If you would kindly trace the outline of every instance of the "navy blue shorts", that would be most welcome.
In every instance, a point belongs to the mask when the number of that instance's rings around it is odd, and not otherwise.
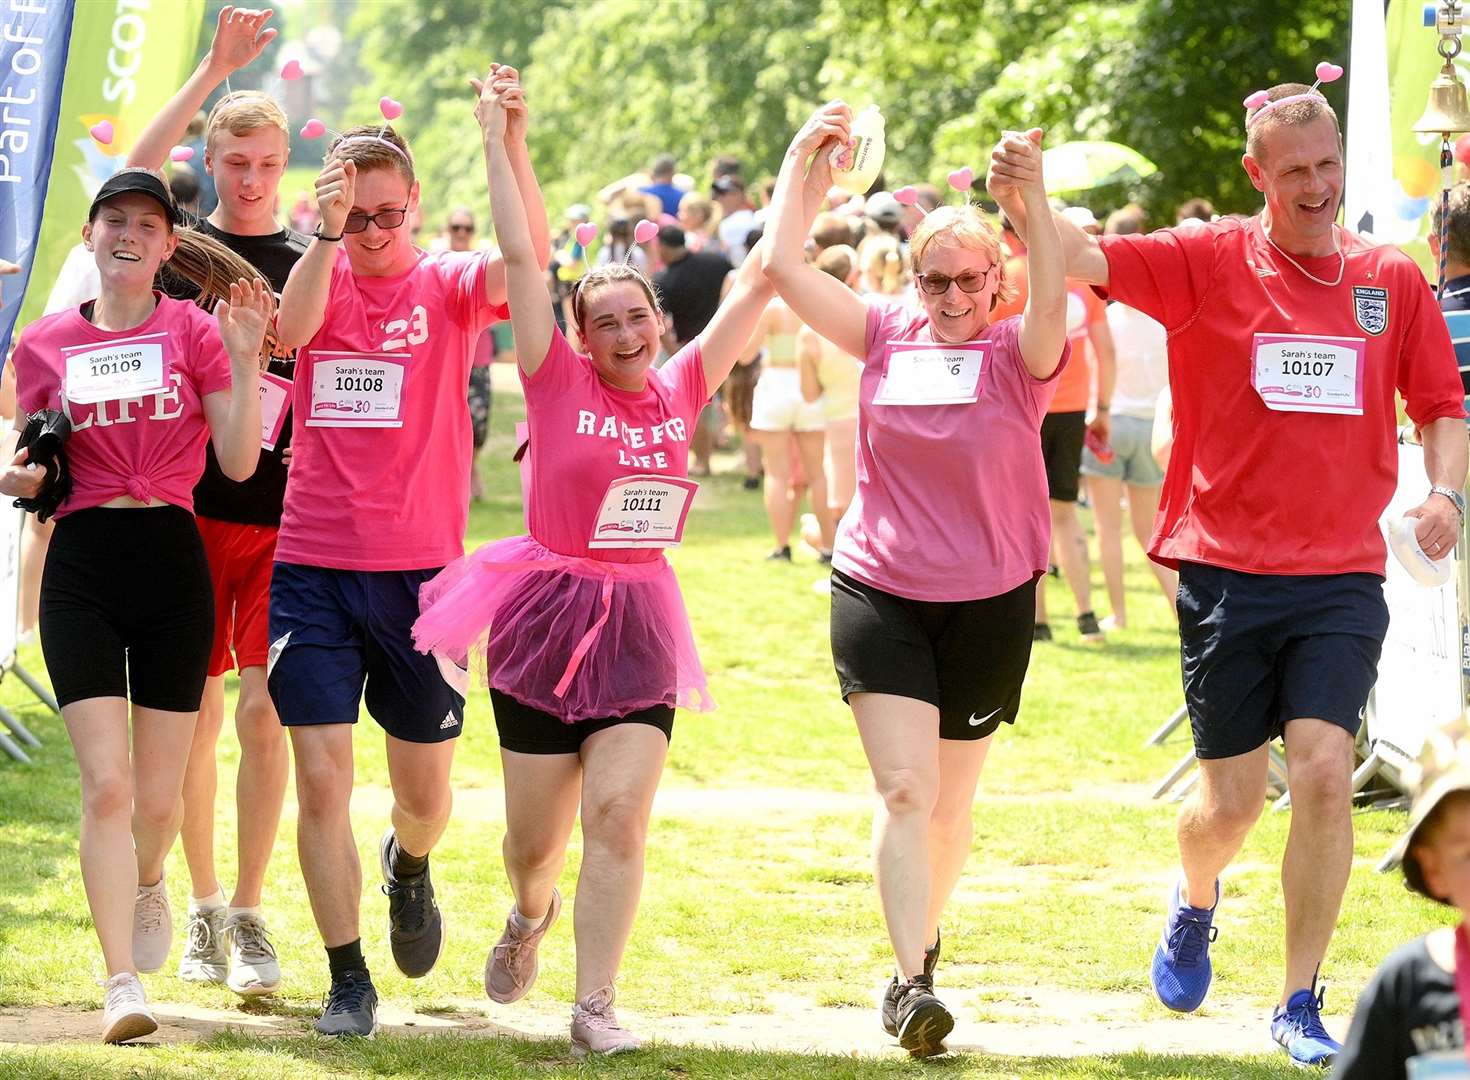
[[[284,726],[356,723],[364,690],[368,712],[390,736],[409,742],[434,744],[460,735],[468,676],[461,668],[415,651],[410,630],[419,613],[418,588],[439,571],[432,569],[401,571],[348,571],[276,562],[272,572],[269,622],[271,643],[267,661],[268,689]]]
[[[1380,576],[1366,573],[1329,575],[1257,575],[1196,563],[1180,565],[1178,600],[1183,681],[1197,758],[1218,759],[1249,753],[1282,734],[1288,720],[1314,717],[1334,724],[1355,736],[1377,674],[1377,666],[1389,619]]]

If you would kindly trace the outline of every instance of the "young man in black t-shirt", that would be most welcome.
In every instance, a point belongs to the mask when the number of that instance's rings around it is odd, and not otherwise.
[[[204,474],[194,492],[196,517],[214,583],[216,619],[208,679],[185,778],[182,840],[191,880],[187,942],[178,973],[185,980],[222,983],[243,996],[267,995],[279,987],[281,973],[260,906],[264,874],[276,837],[289,770],[285,736],[266,688],[269,585],[287,475],[290,386],[295,364],[293,353],[275,346],[262,382],[262,451],[252,478],[238,483],[224,476],[210,447]],[[274,216],[278,187],[290,153],[287,119],[279,104],[263,92],[241,91],[221,97],[209,114],[203,167],[214,179],[220,201],[207,219],[191,223],[244,257],[269,280],[278,300],[292,267],[305,251],[310,239],[280,225]],[[270,12],[227,8],[222,11],[211,48],[191,78],[152,121],[130,153],[127,164],[160,168],[210,93],[232,73],[255,60],[277,31],[265,28]],[[241,750],[237,787],[239,872],[228,904],[215,872],[213,838],[216,744],[224,714],[224,674],[239,668],[239,693],[235,717]],[[164,277],[169,294],[192,299],[193,288]]]
[[[1457,934],[1465,934],[1463,921],[1470,912],[1470,726],[1458,718],[1430,736],[1409,779],[1416,790],[1408,831],[1399,848],[1407,887],[1458,912],[1462,929],[1438,929],[1398,949],[1385,961],[1362,996],[1333,1074],[1339,1080],[1448,1080],[1469,1078],[1461,995],[1457,988],[1458,955],[1470,958],[1470,936],[1457,948]]]

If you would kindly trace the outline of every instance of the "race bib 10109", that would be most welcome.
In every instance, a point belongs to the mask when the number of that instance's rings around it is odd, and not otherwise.
[[[68,400],[80,404],[95,404],[99,402],[146,396],[160,392],[167,386],[168,367],[164,357],[167,332],[161,332],[100,345],[93,344],[62,349],[65,356],[64,393]]]

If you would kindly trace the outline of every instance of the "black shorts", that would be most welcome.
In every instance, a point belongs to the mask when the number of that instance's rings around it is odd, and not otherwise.
[[[834,570],[832,577],[831,644],[843,701],[856,693],[883,693],[925,701],[940,709],[940,738],[972,741],[993,733],[1001,722],[1014,723],[1019,710],[1022,686],[1029,663],[1034,625],[1034,580],[996,597],[957,602],[927,602],[898,597]]]
[[[207,675],[214,630],[214,597],[205,551],[192,514],[172,505],[147,508],[90,508],[59,518],[46,558],[40,594],[40,634],[44,657],[58,703],[64,705],[95,697],[125,697],[138,706],[172,712],[198,712]]]
[[[467,393],[467,401],[472,424],[473,447],[477,450],[482,449],[487,440],[492,403],[491,367],[485,366],[471,367]]]
[[[436,743],[460,736],[469,674],[449,661],[415,651],[411,628],[419,613],[418,591],[438,570],[354,571],[276,562],[271,576],[267,668],[268,688],[283,726],[356,723],[364,696],[369,713],[389,735],[410,743]]]
[[[492,687],[489,692],[500,743],[504,749],[527,754],[576,754],[588,737],[605,729],[622,724],[645,724],[658,728],[670,741],[675,711],[671,705],[657,705],[630,713],[625,716],[594,719],[569,724],[553,715],[534,708]]]
[[[1079,493],[1081,461],[1086,431],[1086,413],[1079,411],[1051,413],[1045,415],[1040,430],[1040,437],[1050,499],[1063,502],[1077,502]]]
[[[1178,600],[1183,681],[1197,757],[1208,760],[1247,754],[1282,734],[1288,720],[1317,717],[1356,735],[1372,687],[1389,618],[1380,577],[1366,573],[1327,575],[1256,575],[1198,563],[1180,565]]]

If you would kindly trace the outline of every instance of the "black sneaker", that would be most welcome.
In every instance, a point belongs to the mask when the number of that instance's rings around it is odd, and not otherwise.
[[[898,1022],[897,1017],[900,983],[896,974],[886,989],[881,1005],[881,1014],[884,1030],[891,1036],[898,1036]],[[935,946],[925,951],[923,974],[931,979],[937,966],[942,942],[937,935]]]
[[[1035,623],[1033,631],[1033,642],[1049,642],[1054,638],[1048,623]]]
[[[322,1014],[315,1024],[315,1031],[326,1035],[371,1037],[377,1030],[376,1013],[377,995],[369,974],[364,971],[348,971],[334,977],[330,990],[323,1000]]]
[[[767,561],[785,561],[789,563],[792,561],[792,552],[789,544],[781,547],[774,549],[765,557]]]
[[[933,993],[932,976],[922,975],[898,987],[897,995],[896,1025],[899,1044],[913,1056],[921,1058],[934,1056],[944,1052],[943,1040],[954,1028],[954,1019],[942,1002]]]
[[[389,930],[391,950],[395,962],[402,973],[411,978],[422,978],[432,971],[442,950],[446,927],[436,900],[427,864],[421,874],[400,879],[393,875],[392,854],[395,843],[394,831],[390,828],[380,841],[380,862],[384,880],[383,891],[389,898]]]
[[[752,475],[745,476],[742,481],[742,489],[750,491],[761,489],[763,482],[763,474]]]
[[[1093,611],[1080,613],[1077,617],[1077,625],[1079,634],[1084,642],[1095,643],[1102,643],[1106,638]]]

